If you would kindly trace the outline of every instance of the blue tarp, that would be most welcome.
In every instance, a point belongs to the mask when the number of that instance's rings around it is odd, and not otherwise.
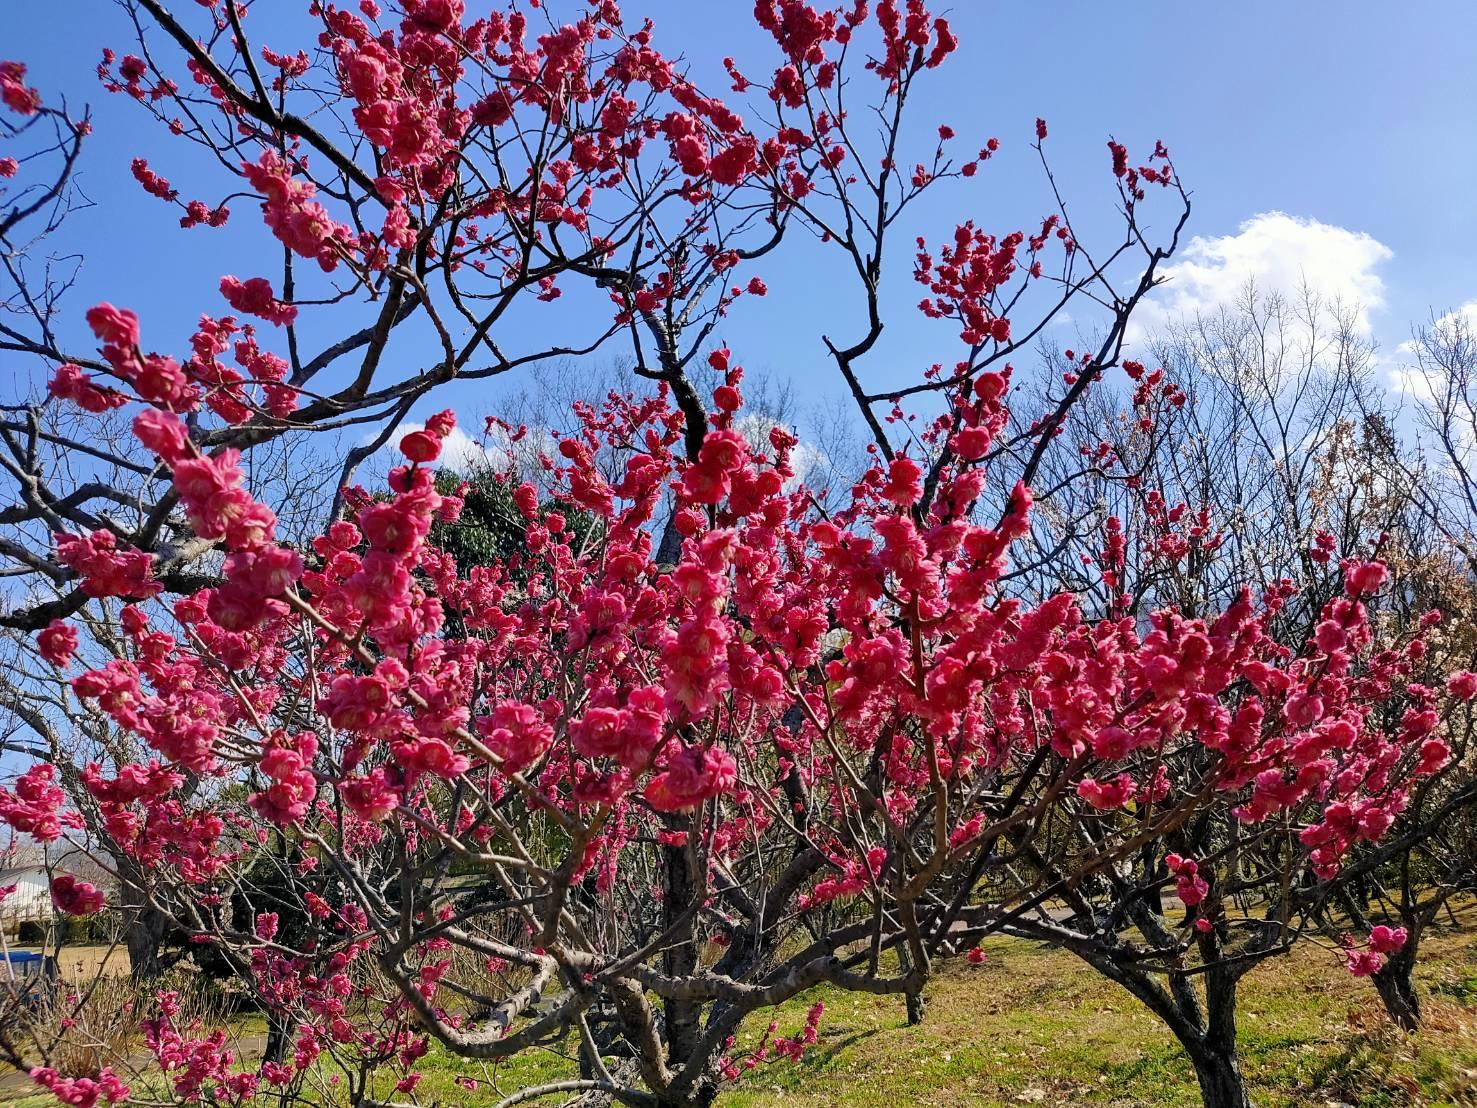
[[[0,989],[19,992],[30,1002],[36,1002],[43,998],[52,987],[45,968],[49,960],[41,953],[26,951],[13,951],[0,957]]]
[[[44,954],[25,951],[14,951],[4,955],[0,960],[0,987],[30,989],[35,982],[41,981],[44,976]]]

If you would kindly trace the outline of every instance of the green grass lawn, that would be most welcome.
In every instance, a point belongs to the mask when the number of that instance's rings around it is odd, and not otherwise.
[[[827,1004],[818,1041],[801,1063],[778,1061],[747,1073],[719,1102],[727,1108],[902,1108],[906,1106],[1061,1105],[1194,1106],[1200,1103],[1193,1070],[1168,1031],[1133,998],[1068,954],[1017,939],[988,941],[985,965],[952,964],[930,984],[925,1024],[907,1027],[901,998],[846,993],[827,987],[776,1009],[780,1035],[797,1032],[815,998]],[[1467,928],[1428,936],[1418,973],[1428,1026],[1414,1037],[1391,1027],[1369,982],[1351,978],[1336,951],[1305,946],[1291,955],[1265,963],[1243,981],[1239,1037],[1244,1070],[1259,1106],[1349,1105],[1364,1108],[1477,1104],[1477,928],[1476,905],[1465,912]],[[503,1068],[472,1066],[442,1053],[432,1053],[419,1091],[422,1104],[468,1104],[479,1099],[456,1079],[477,1080],[479,1092],[512,1091],[524,1077],[572,1076],[571,1063],[554,1053],[516,1061]],[[760,1013],[744,1036],[751,1041],[766,1021]]]
[[[773,1064],[748,1076],[727,1100],[735,1108],[785,1105],[896,1108],[901,1105],[1199,1105],[1194,1071],[1168,1031],[1137,1001],[1069,955],[1021,942],[1003,940],[988,944],[988,963],[951,969],[932,984],[925,1024],[908,1028],[897,1000],[830,993],[819,1042],[802,1064]],[[1238,1030],[1243,1067],[1258,1105],[1477,1105],[1477,943],[1469,932],[1433,938],[1421,975],[1429,1026],[1417,1037],[1406,1036],[1388,1025],[1370,983],[1351,978],[1333,952],[1307,949],[1259,968],[1245,982]],[[782,1028],[803,1018],[802,1004],[781,1017]]]
[[[818,1040],[801,1062],[777,1061],[748,1072],[719,1102],[727,1108],[799,1108],[1018,1105],[1194,1106],[1200,1103],[1192,1070],[1170,1034],[1137,1001],[1069,955],[1022,940],[988,941],[985,964],[953,963],[930,983],[925,1024],[908,1028],[901,999],[823,989],[775,1009],[780,1034],[792,1035],[803,1026],[807,1008],[818,998],[827,1005]],[[1243,981],[1239,1031],[1244,1069],[1259,1107],[1347,1105],[1363,1108],[1477,1104],[1477,905],[1467,906],[1462,930],[1443,930],[1427,937],[1418,976],[1427,1018],[1423,1032],[1408,1037],[1387,1023],[1371,984],[1350,977],[1336,951],[1308,946],[1259,967]],[[433,1047],[416,1098],[424,1106],[491,1103],[519,1086],[574,1075],[572,1059],[557,1051],[532,1052],[497,1066],[470,1064]],[[758,1013],[742,1039],[750,1043],[764,1030],[765,1013]],[[26,1108],[48,1101],[26,1096]]]

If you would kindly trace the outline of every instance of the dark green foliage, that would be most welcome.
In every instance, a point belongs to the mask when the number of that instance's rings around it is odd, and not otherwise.
[[[524,549],[524,524],[513,499],[511,483],[484,473],[468,481],[461,516],[455,523],[436,522],[432,530],[432,542],[454,556],[463,575],[473,566],[495,564]],[[438,491],[447,494],[455,493],[463,479],[443,469],[437,479]]]
[[[514,500],[513,492],[517,482],[491,470],[483,470],[465,478],[443,469],[437,476],[437,489],[444,494],[455,494],[465,481],[464,504],[460,518],[454,523],[437,522],[433,527],[431,537],[433,544],[453,555],[463,576],[473,567],[504,563],[526,552],[526,523]],[[598,526],[597,518],[575,505],[554,498],[539,505],[541,515],[556,511],[565,517],[565,529],[578,549],[587,541]]]
[[[275,940],[298,949],[312,933],[311,922],[304,907],[304,892],[325,893],[317,876],[325,871],[314,869],[311,877],[299,877],[297,871],[304,857],[301,847],[279,836],[278,841],[258,854],[237,891],[231,897],[231,926],[245,933],[254,933],[256,916],[261,913],[275,913],[279,917]],[[213,980],[227,981],[239,975],[240,970],[214,945],[189,944],[191,958],[205,975]]]

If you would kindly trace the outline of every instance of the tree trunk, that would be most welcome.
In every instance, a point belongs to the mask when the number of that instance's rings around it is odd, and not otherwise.
[[[1181,1038],[1194,1066],[1205,1108],[1251,1108],[1251,1101],[1240,1069],[1237,1048],[1236,1013],[1239,976],[1234,968],[1221,964],[1209,967],[1204,975],[1205,1013],[1204,1033],[1189,1041]]]
[[[663,876],[663,925],[668,934],[668,944],[661,956],[663,974],[675,978],[685,977],[697,971],[696,914],[686,912],[697,896],[695,845],[690,834],[685,846],[662,846]],[[685,1062],[697,1044],[701,1035],[702,1002],[665,998],[664,1003],[664,1028],[670,1064],[677,1066]],[[670,829],[688,831],[696,821],[688,817],[670,817],[666,823]]]
[[[905,992],[906,1017],[908,1026],[916,1026],[923,1023],[926,1012],[926,1000],[921,990]],[[912,970],[912,961],[906,943],[898,948],[898,954],[901,972],[905,975]]]
[[[129,959],[131,977],[137,983],[144,983],[161,977],[165,969],[161,957],[161,947],[167,924],[161,913],[145,906],[126,912],[125,917],[125,943]]]
[[[1340,887],[1337,892],[1337,897],[1356,929],[1367,932],[1371,929],[1372,925],[1365,914],[1361,907],[1347,889]]]
[[[129,957],[131,978],[137,983],[149,982],[163,975],[166,968],[160,955],[169,924],[168,917],[150,904],[147,893],[143,887],[143,876],[133,859],[114,855],[114,859],[121,881],[122,903],[126,906],[123,913],[124,943]]]
[[[921,1024],[924,1020],[926,1009],[926,1001],[921,991],[919,992],[909,992],[905,994],[907,1017],[908,1026],[915,1026]]]
[[[296,1028],[296,1020],[292,1017],[269,1011],[267,1015],[268,1035],[263,1060],[279,1064],[285,1062],[292,1047]]]
[[[1251,1108],[1251,1104],[1234,1050],[1226,1050],[1202,1044],[1189,1051],[1200,1087],[1204,1108]]]
[[[1415,940],[1411,937],[1405,948],[1388,956],[1384,965],[1372,977],[1387,1013],[1393,1022],[1407,1032],[1417,1031],[1421,1021],[1420,1005],[1412,974],[1415,958]]]
[[[688,1098],[655,1097],[653,1103],[661,1108],[710,1108],[718,1101],[718,1088],[713,1082],[703,1081],[694,1089]],[[600,1094],[608,1098],[600,1103],[614,1106],[620,1102],[607,1094]]]
[[[713,1081],[701,1081],[687,1098],[664,1096],[647,1093],[653,1105],[662,1108],[709,1108],[717,1102],[719,1086]],[[623,1102],[607,1090],[591,1090],[567,1102],[570,1108],[615,1108]],[[641,1086],[639,1067],[633,1062],[629,1060],[610,1067],[611,1076],[621,1085],[639,1090]],[[590,1079],[595,1077],[593,1071],[587,1073],[582,1070],[581,1076]]]

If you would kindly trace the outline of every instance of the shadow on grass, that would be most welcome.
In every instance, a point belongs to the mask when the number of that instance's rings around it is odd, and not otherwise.
[[[826,1069],[838,1061],[841,1052],[879,1034],[882,1028],[871,1028],[853,1032],[828,1045],[824,1050],[808,1055],[802,1063],[802,1068]]]

